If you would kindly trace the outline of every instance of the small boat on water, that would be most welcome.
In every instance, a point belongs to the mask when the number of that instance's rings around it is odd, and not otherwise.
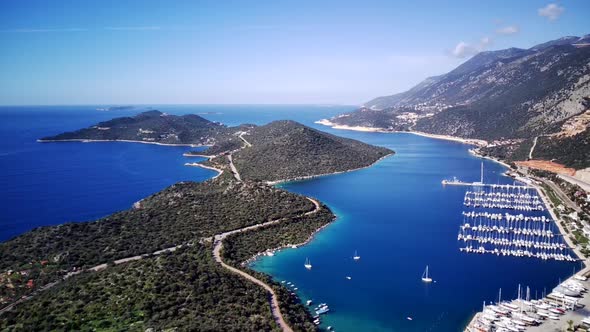
[[[359,256],[356,250],[355,251],[353,258],[355,261],[361,260],[360,259],[361,257]]]
[[[309,270],[313,269],[312,268],[311,262],[310,262],[309,258],[306,258],[306,263],[305,261],[304,267]]]
[[[327,304],[323,303],[316,308],[315,313],[318,315],[320,315],[328,313],[330,310]]]
[[[428,283],[429,283],[433,281],[432,278],[430,278],[428,274],[429,270],[428,265],[427,265],[425,270],[421,278],[423,282]]]
[[[314,302],[311,300],[307,300],[306,304],[309,306]]]

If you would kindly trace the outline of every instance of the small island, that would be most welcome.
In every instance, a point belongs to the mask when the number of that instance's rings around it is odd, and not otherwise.
[[[136,132],[138,128],[153,131],[151,138],[173,132],[183,144],[213,143],[204,153],[210,158],[199,164],[217,170],[220,175],[202,183],[186,182],[178,183],[134,204],[131,209],[116,213],[96,221],[38,228],[0,244],[0,291],[2,319],[0,329],[21,329],[66,330],[101,329],[162,330],[166,329],[258,331],[285,330],[314,331],[313,318],[296,296],[266,275],[251,270],[246,262],[266,250],[304,244],[318,231],[336,218],[329,208],[313,198],[291,193],[268,184],[273,182],[343,172],[370,166],[394,151],[324,133],[292,121],[277,121],[263,126],[245,125],[231,128],[194,116],[175,117],[152,111],[130,118],[119,118],[85,129],[48,138],[42,141],[95,139],[140,141],[144,138]],[[108,125],[109,130],[97,129]]]
[[[167,145],[183,145],[192,146],[212,145],[219,139],[226,137],[232,130],[219,123],[213,122],[192,114],[179,116],[168,114],[155,110],[140,113],[133,117],[121,117],[99,123],[90,127],[39,139],[38,142],[81,141],[128,141]]]

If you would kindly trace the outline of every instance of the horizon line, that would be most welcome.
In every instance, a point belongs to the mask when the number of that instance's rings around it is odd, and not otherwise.
[[[168,106],[348,106],[361,107],[362,104],[331,103],[154,103],[150,104],[136,103],[108,103],[102,104],[80,103],[76,103],[72,104],[0,104],[0,107],[38,107],[81,106],[87,106],[91,107],[98,106],[123,107]]]

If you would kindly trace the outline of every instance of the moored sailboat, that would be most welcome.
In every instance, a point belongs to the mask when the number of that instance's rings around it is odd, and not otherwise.
[[[357,261],[360,260],[360,256],[358,254],[356,250],[355,251],[353,258],[356,262]]]
[[[309,258],[306,258],[306,263],[305,261],[304,267],[309,270],[311,270],[312,266],[310,261]]]
[[[432,282],[432,278],[429,277],[428,272],[429,270],[428,265],[427,265],[425,270],[421,278],[423,282],[428,283]]]

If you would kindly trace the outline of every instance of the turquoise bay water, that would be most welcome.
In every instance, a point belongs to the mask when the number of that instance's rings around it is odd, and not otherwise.
[[[296,283],[300,297],[328,303],[333,311],[324,318],[324,326],[333,325],[337,331],[459,331],[484,300],[494,300],[500,287],[505,298],[516,297],[517,284],[529,285],[533,295],[556,285],[559,279],[571,274],[578,264],[460,253],[457,232],[461,222],[462,200],[466,187],[442,187],[440,180],[454,176],[467,180],[478,180],[480,160],[468,154],[466,145],[407,134],[387,134],[338,131],[314,124],[315,120],[353,109],[345,106],[296,106],[254,105],[220,106],[166,105],[154,108],[173,114],[200,113],[206,118],[232,125],[243,123],[263,124],[276,119],[292,119],[325,131],[392,148],[397,154],[368,169],[282,185],[288,190],[316,197],[326,203],[338,216],[338,220],[319,233],[309,245],[294,250],[289,249],[255,262],[254,268],[268,273],[278,280],[287,280]],[[182,180],[202,181],[214,175],[213,171],[182,166],[187,160],[181,154],[189,148],[126,143],[35,143],[39,137],[87,126],[113,117],[134,114],[141,110],[98,112],[93,106],[57,107],[0,107],[0,179],[2,208],[0,212],[0,242],[37,226],[95,219],[129,207],[134,202],[167,186]],[[500,174],[505,170],[496,163],[485,161],[486,181],[500,183],[513,182]],[[420,277],[427,263],[436,282],[429,285],[422,284]],[[311,272],[302,268],[306,257],[310,258],[314,266]],[[362,259],[355,263],[351,257],[356,249]]]
[[[347,136],[394,149],[397,154],[380,162],[373,167],[355,172],[287,184],[282,186],[288,190],[316,197],[329,205],[339,217],[337,221],[318,234],[315,240],[305,247],[281,251],[273,257],[265,257],[254,264],[255,269],[271,274],[278,280],[286,280],[294,283],[303,298],[327,303],[333,312],[323,317],[324,326],[332,325],[337,331],[459,331],[483,302],[496,300],[499,288],[503,289],[503,298],[516,298],[518,283],[530,286],[532,295],[556,285],[559,279],[571,274],[576,265],[569,263],[462,253],[458,251],[457,233],[462,220],[463,198],[466,187],[441,186],[441,180],[455,175],[465,180],[478,181],[481,160],[470,155],[465,145],[407,134],[346,133]],[[501,175],[505,168],[495,162],[485,161],[486,181],[493,183],[512,183],[513,181]],[[435,282],[431,284],[422,284],[421,277],[426,265],[430,265],[430,272]],[[307,256],[313,262],[313,268],[310,272],[302,266]],[[351,259],[356,249],[361,257],[357,263]]]

